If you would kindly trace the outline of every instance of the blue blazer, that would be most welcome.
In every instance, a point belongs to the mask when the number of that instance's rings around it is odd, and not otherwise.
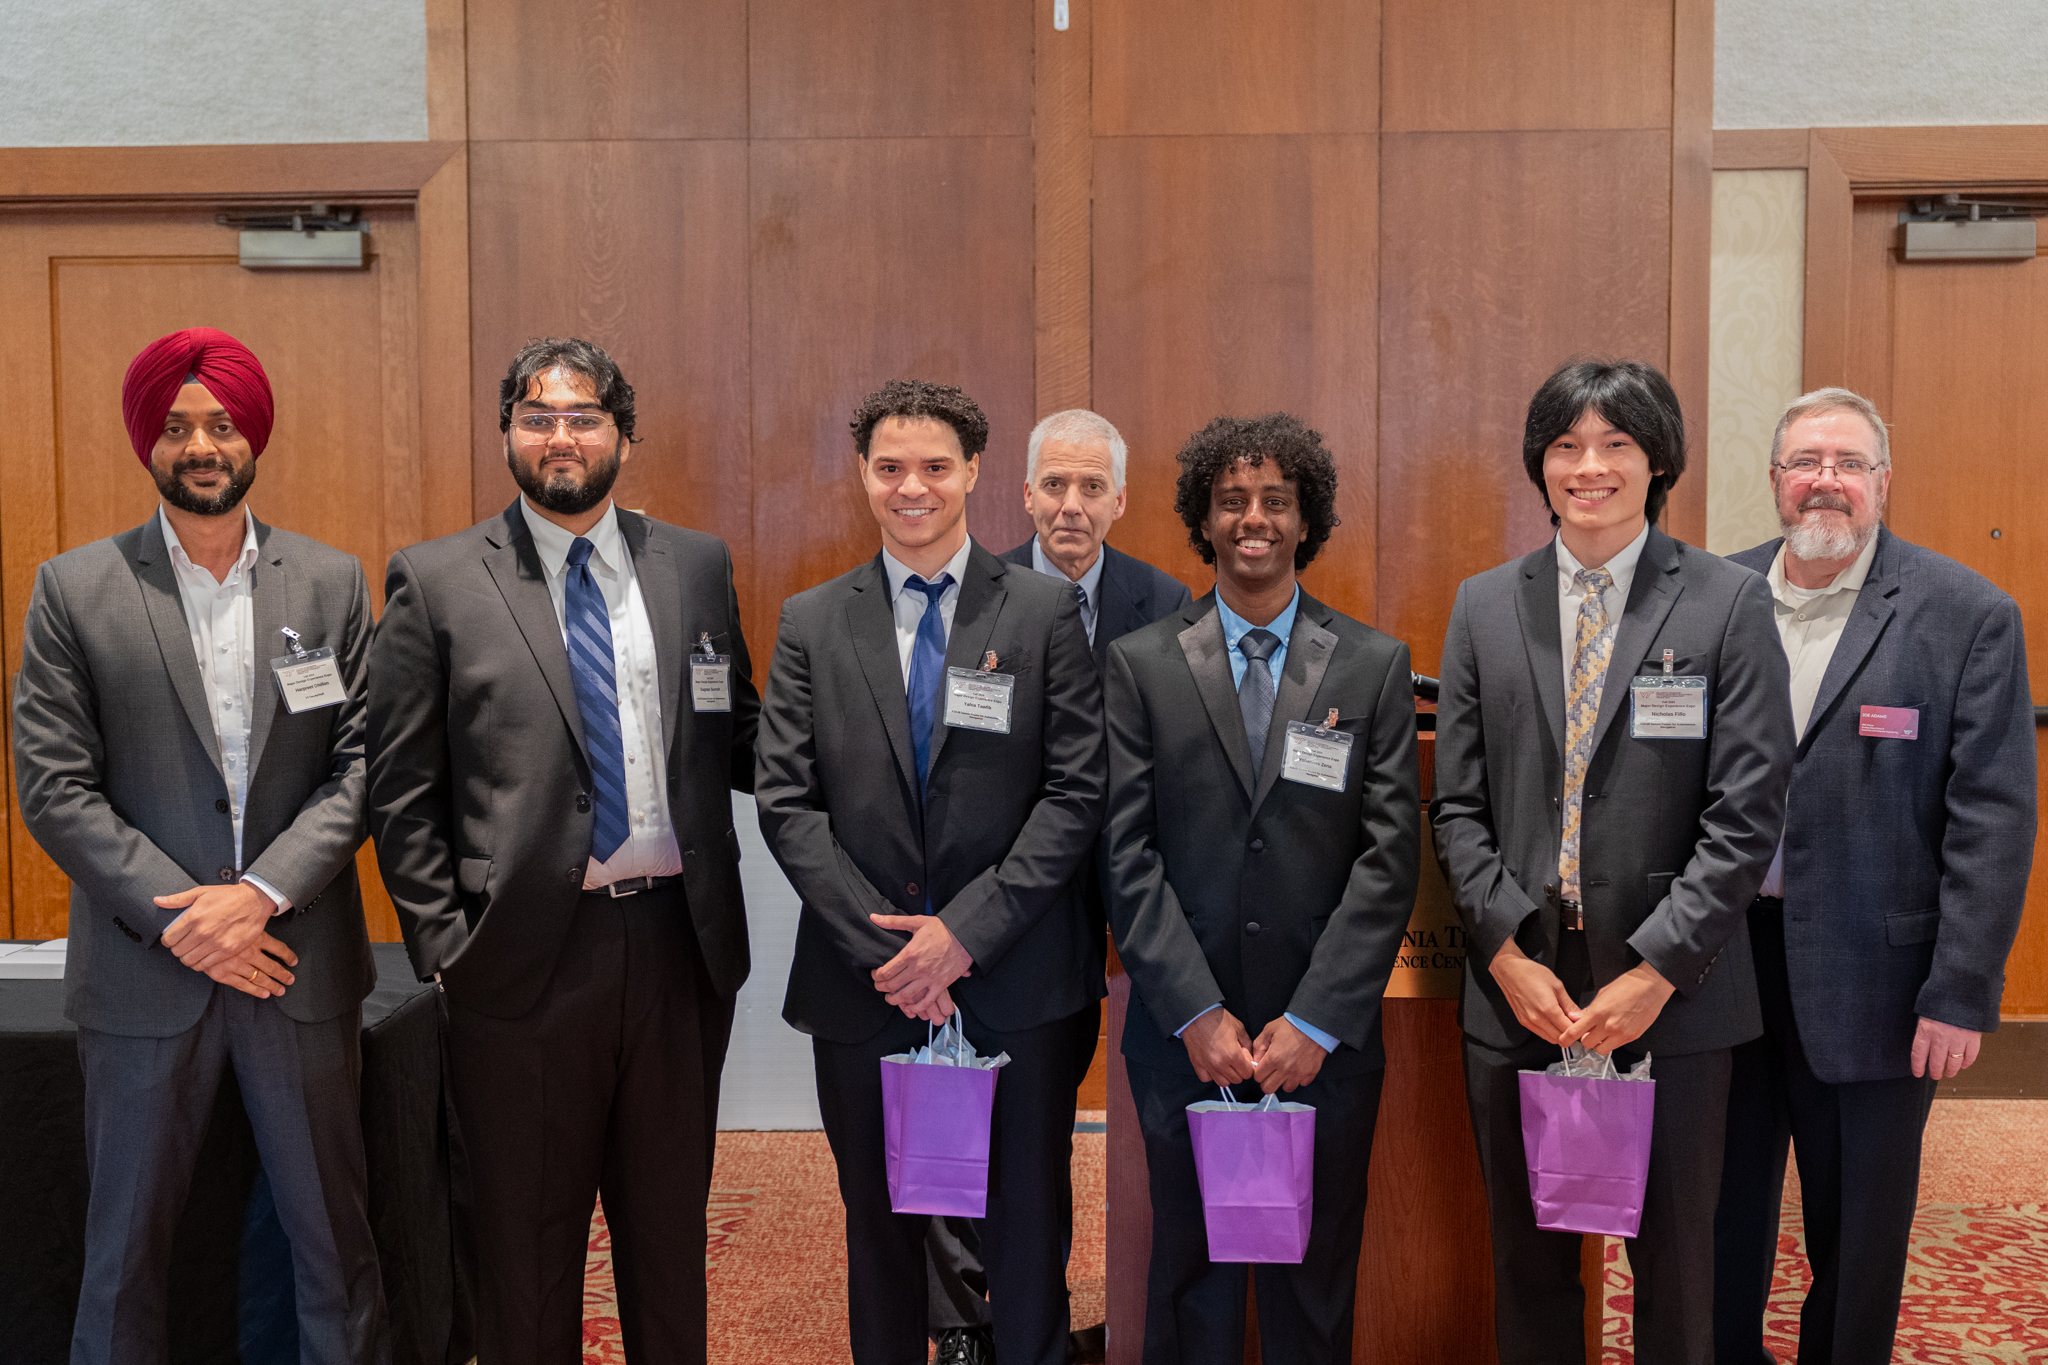
[[[2019,926],[2036,831],[2036,747],[2021,615],[2012,597],[1967,567],[1881,530],[1871,570],[1823,678],[1806,732],[1799,739],[1787,810],[1785,837],[1785,935],[1789,981],[1801,1043],[1817,1078],[1835,1084],[1907,1076],[1918,1016],[1984,1032],[1997,1029],[2006,960]],[[1861,736],[1861,706],[1916,707],[1919,715],[1916,741]],[[1731,558],[1766,574],[1782,542],[1775,540]]]
[[[1099,586],[1098,620],[1092,649],[1099,671],[1106,670],[1109,645],[1123,636],[1187,607],[1194,600],[1188,588],[1170,575],[1105,543],[1102,548],[1103,570]],[[1033,569],[1032,538],[999,556],[1010,563]]]

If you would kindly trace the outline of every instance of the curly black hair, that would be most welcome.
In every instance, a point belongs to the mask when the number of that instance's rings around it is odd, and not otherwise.
[[[1545,503],[1553,526],[1560,524],[1544,476],[1545,456],[1550,445],[1568,432],[1588,410],[1597,412],[1608,422],[1630,436],[1645,454],[1652,476],[1645,506],[1646,520],[1656,524],[1672,487],[1687,467],[1685,427],[1679,401],[1668,379],[1654,367],[1641,362],[1580,359],[1565,363],[1545,381],[1529,403],[1523,440],[1524,469]]]
[[[1337,473],[1333,457],[1323,444],[1321,435],[1291,414],[1276,412],[1253,418],[1218,417],[1189,439],[1176,457],[1181,468],[1176,487],[1175,510],[1189,530],[1189,542],[1207,564],[1215,564],[1216,552],[1200,529],[1210,510],[1214,483],[1235,461],[1257,465],[1272,457],[1285,478],[1295,483],[1304,522],[1304,533],[1294,555],[1295,571],[1305,570],[1340,522],[1336,509]]]
[[[624,378],[618,366],[602,347],[581,338],[546,337],[529,340],[514,357],[500,386],[500,431],[508,431],[515,404],[526,397],[534,379],[559,366],[593,381],[600,409],[611,415],[624,441],[635,442],[635,389]]]
[[[850,426],[858,454],[864,459],[868,455],[874,429],[883,420],[892,417],[941,421],[953,428],[964,456],[974,458],[987,448],[989,428],[987,418],[977,404],[958,387],[919,380],[892,380],[865,397],[854,413]]]

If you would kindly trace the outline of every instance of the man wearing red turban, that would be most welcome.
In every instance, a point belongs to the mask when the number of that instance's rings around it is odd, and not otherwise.
[[[372,620],[358,561],[309,538],[259,523],[243,504],[273,425],[272,393],[261,363],[236,339],[212,328],[190,328],[155,341],[132,362],[121,394],[128,434],[163,497],[160,509],[136,529],[71,550],[39,567],[13,704],[18,788],[27,828],[72,881],[65,1011],[79,1028],[90,1180],[85,1271],[72,1342],[72,1365],[167,1361],[171,1245],[223,1071],[233,1069],[291,1246],[302,1360],[351,1365],[390,1359],[381,1284],[366,1213],[366,1169],[359,1114],[361,1001],[375,983],[353,860],[364,831],[362,668]]]

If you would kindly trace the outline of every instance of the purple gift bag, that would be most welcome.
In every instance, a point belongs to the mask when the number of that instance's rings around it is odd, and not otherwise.
[[[960,1038],[956,1013],[934,1042],[917,1052],[884,1057],[880,1060],[888,1188],[893,1212],[982,1218],[986,1216],[991,1119],[997,1067],[1009,1059],[982,1059]]]
[[[1205,1101],[1186,1108],[1203,1207],[1211,1262],[1301,1263],[1312,1224],[1315,1109],[1309,1105],[1281,1102],[1271,1094],[1259,1105],[1237,1104],[1225,1089],[1223,1101]]]
[[[1530,1189],[1538,1228],[1547,1230],[1635,1237],[1639,1230],[1654,1121],[1655,1081],[1563,1075],[1524,1070],[1519,1075],[1522,1126]]]

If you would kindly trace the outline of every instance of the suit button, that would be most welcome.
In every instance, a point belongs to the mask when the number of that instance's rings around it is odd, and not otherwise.
[[[224,884],[233,883],[236,879],[236,871],[231,867],[224,866],[218,869],[219,880]]]
[[[224,798],[217,798],[214,804],[216,811],[223,814],[228,813],[230,809],[229,802]]]
[[[579,885],[582,879],[582,870],[573,867],[566,870],[565,875],[565,879],[572,885]]]
[[[920,887],[916,882],[911,882],[906,885],[906,894],[914,897],[920,894]]]
[[[1262,927],[1257,921],[1247,922],[1245,929],[1246,934],[1255,936],[1261,932]]]
[[[1251,851],[1256,852],[1263,851],[1264,845],[1262,839],[1253,839],[1249,846]]]
[[[588,793],[578,792],[575,801],[576,810],[580,813],[588,813],[591,808],[591,800]]]

